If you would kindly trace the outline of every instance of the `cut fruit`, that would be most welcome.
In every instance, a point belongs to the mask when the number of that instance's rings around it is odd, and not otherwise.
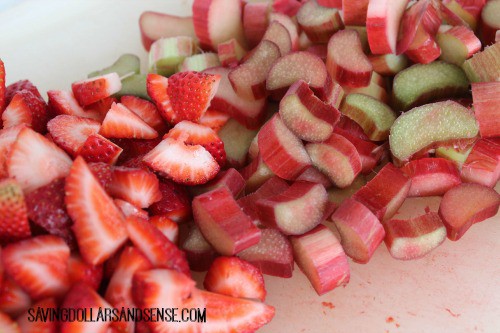
[[[159,39],[152,44],[149,53],[149,60],[148,64],[150,73],[156,73],[165,76],[169,76],[173,74],[177,71],[178,67],[184,60],[186,58],[195,54],[196,50],[195,42],[193,38],[181,35],[182,36],[175,37],[163,38]]]
[[[345,25],[357,26],[361,26],[366,25],[366,21],[369,2],[369,0],[342,0],[343,17]]]
[[[285,26],[277,21],[272,21],[267,28],[263,37],[262,36],[262,40],[267,40],[272,42],[276,44],[279,48],[281,56],[288,54],[292,48],[292,44],[289,32]]]
[[[469,27],[473,30],[476,30],[477,25],[479,17],[479,15],[474,15],[471,11],[464,9],[464,3],[460,3],[461,0],[444,0],[443,3],[448,10],[460,18],[465,24],[461,22],[460,26],[464,26]],[[454,22],[453,25],[457,26]],[[481,9],[478,10],[481,11]],[[445,20],[448,21],[448,19]],[[467,1],[469,0],[464,0]],[[477,0],[472,0],[475,1]],[[484,0],[479,0],[482,1]],[[484,2],[483,5],[484,7]]]
[[[218,173],[218,174],[213,180],[204,185],[199,186],[191,188],[191,192],[194,196],[202,194],[221,187],[226,187],[232,193],[235,198],[239,198],[244,191],[245,185],[245,180],[239,172],[233,168],[229,169]]]
[[[247,166],[240,170],[240,171],[246,182],[245,192],[247,193],[255,191],[263,184],[274,176],[276,175],[273,172],[262,159],[260,154],[252,160]]]
[[[31,237],[32,236],[28,219],[28,214],[26,202],[22,189],[16,181],[12,179],[7,178],[0,180],[0,243],[3,244],[13,242]]]
[[[76,156],[79,150],[90,135],[98,133],[101,125],[99,122],[91,119],[67,115],[59,115],[50,120],[47,124],[47,129],[51,136],[53,141],[67,152],[73,156]]]
[[[173,243],[177,245],[179,236],[179,225],[173,220],[166,216],[158,215],[151,217],[149,221],[154,226],[168,239]]]
[[[488,82],[497,81],[500,76],[500,43],[495,43],[495,44],[488,46],[481,52],[475,54],[472,58],[467,60],[463,63],[462,68],[471,82]]]
[[[424,64],[428,64],[437,59],[441,54],[441,50],[434,37],[430,33],[426,31],[423,25],[417,27],[417,31],[412,43],[408,48],[404,54],[411,60],[416,63]]]
[[[391,218],[401,206],[406,198],[411,185],[411,180],[399,169],[395,167],[392,163],[388,163],[382,168],[376,176],[354,194],[352,198],[361,203],[372,211],[377,218],[382,222]]]
[[[26,90],[22,90],[15,93],[12,99],[1,114],[1,118],[0,122],[3,122],[3,128],[8,128],[17,126],[23,124],[28,126],[40,133],[46,133],[46,125],[49,118],[48,110],[45,101],[30,91]]]
[[[361,94],[369,96],[381,102],[388,105],[390,97],[385,86],[385,82],[382,86],[380,83],[377,83],[379,77],[382,77],[377,73],[373,71],[371,80],[368,86],[364,87],[355,88],[345,87],[345,94]]]
[[[395,114],[390,107],[369,96],[358,94],[349,94],[346,98],[342,106],[341,111],[342,113],[360,125],[367,136],[373,141],[382,141],[388,138],[390,129],[396,118]]]
[[[107,113],[100,128],[99,133],[100,134],[107,138],[123,138],[146,139],[153,139],[158,137],[158,133],[137,115],[121,103],[113,103],[110,110]]]
[[[220,66],[221,62],[219,59],[219,55],[215,53],[209,52],[205,52],[207,53],[198,54],[187,57],[184,60],[179,66],[178,70],[179,72],[192,71],[202,71],[208,68]]]
[[[367,207],[353,199],[348,199],[343,201],[341,205],[336,209],[331,218],[340,234],[342,246],[346,254],[356,262],[361,263],[367,263],[370,259],[375,251],[383,240],[385,235],[384,228],[378,219]]]
[[[237,40],[233,38],[225,42],[218,45],[217,52],[218,58],[221,64],[214,66],[209,67],[216,67],[221,65],[225,67],[231,67],[237,65],[242,58],[247,54],[247,51],[239,44]]]
[[[458,169],[462,169],[461,168],[472,148],[473,147],[460,148],[448,147],[446,146],[436,147],[435,156],[439,158],[440,157],[444,158],[454,163]]]
[[[452,162],[443,158],[420,158],[422,159],[412,160],[400,169],[411,179],[411,186],[407,196],[409,197],[442,196],[451,188],[461,183],[460,174],[456,165]]]
[[[0,289],[0,311],[9,315],[13,317],[17,317],[29,309],[33,302],[27,292],[22,289],[11,277],[6,276],[4,271],[4,275],[1,288]]]
[[[384,228],[386,232],[385,243],[392,257],[396,259],[405,260],[411,260],[421,258],[442,244],[446,238],[446,229],[441,219],[437,213],[433,212],[406,220],[393,219],[384,223]]]
[[[91,134],[76,154],[81,156],[88,162],[100,162],[110,164],[112,165],[116,163],[121,154],[123,149],[109,140],[98,134]]]
[[[389,138],[390,148],[393,155],[401,161],[406,161],[413,155],[425,149],[429,149],[447,143],[452,143],[470,140],[477,136],[478,132],[478,126],[473,114],[465,107],[453,101],[444,101],[425,105],[413,109],[403,114],[396,120],[391,128],[391,133]]]
[[[350,272],[347,257],[340,243],[334,234],[328,228],[323,225],[319,225],[314,229],[303,235],[299,236],[293,236],[290,238],[293,250],[295,260],[300,268],[307,277],[318,295],[322,295],[331,290],[339,286],[345,285],[349,282]]]
[[[338,187],[343,188],[349,186],[360,172],[362,168],[360,157],[354,145],[341,135],[333,133],[327,140],[321,143],[310,143],[306,145],[306,150],[310,157],[313,165],[326,175],[327,175],[331,182]]]
[[[496,31],[500,30],[500,1],[496,0],[488,1],[482,9],[481,14],[481,35],[484,45],[489,45],[495,43],[495,35]]]
[[[152,43],[158,39],[179,36],[187,36],[193,38],[197,37],[194,31],[193,21],[192,17],[180,17],[163,13],[148,11],[144,11],[139,18],[139,24],[142,44],[147,51],[149,51]]]
[[[367,56],[364,54],[359,36],[357,32],[349,29],[337,32],[330,39],[328,43],[328,51],[326,65],[329,73],[333,79],[343,86],[356,87],[360,87],[367,86],[370,82],[373,69],[372,65]]]
[[[120,91],[122,86],[119,75],[116,72],[103,75],[72,83],[72,90],[75,98],[81,106],[87,106],[106,98]]]
[[[500,82],[486,82],[482,83],[472,83],[472,92],[474,111],[475,116],[479,125],[479,130],[481,137],[495,137],[500,136],[500,108],[497,106],[500,105]]]
[[[357,177],[349,187],[342,189],[336,188],[332,188],[328,190],[328,200],[338,206],[342,205],[342,202],[348,199],[362,187],[366,184],[366,180],[365,176],[361,175]]]
[[[124,105],[128,109],[137,115],[146,123],[151,127],[157,131],[161,135],[168,129],[164,121],[155,105],[149,101],[135,96],[129,95],[125,95],[120,98],[120,103]]]
[[[273,12],[281,13],[291,17],[293,17],[297,15],[297,13],[301,7],[301,0],[273,0],[272,2],[272,6]]]
[[[205,238],[219,253],[231,256],[259,242],[261,235],[260,230],[254,226],[250,218],[241,209],[230,192],[225,186],[195,197],[192,204],[194,220]]]
[[[381,75],[387,76],[391,76],[395,75],[403,70],[408,67],[409,62],[407,56],[403,55],[383,54],[385,55],[375,55],[369,56],[369,59],[372,64],[374,72],[375,72]]]
[[[243,20],[244,33],[250,47],[254,47],[262,40],[268,26],[268,12],[270,11],[270,7],[268,2],[245,2],[243,13],[242,22]]]
[[[498,211],[500,203],[500,195],[494,189],[478,184],[468,184],[464,183],[453,188],[444,195],[440,204],[439,213],[446,227],[448,238],[453,241],[459,240],[473,224],[480,222],[496,215]]]
[[[458,66],[461,66],[465,60],[471,57],[481,49],[481,41],[476,36],[473,31],[466,27],[462,26],[456,26],[443,32],[439,32],[436,37],[436,41],[441,49],[441,54],[440,59]]]
[[[429,5],[429,0],[422,0],[415,3],[408,9],[405,12],[402,19],[399,30],[399,34],[397,44],[397,54],[401,54],[405,52],[410,46],[413,42],[417,34],[417,31],[428,9]]]
[[[189,232],[186,238],[182,243],[180,247],[186,254],[190,269],[198,272],[207,271],[213,261],[217,256],[217,254],[213,247],[206,240],[197,226],[193,224],[189,227]]]
[[[119,199],[114,199],[114,203],[120,210],[123,214],[125,218],[132,216],[148,219],[149,215],[148,212],[126,201]]]
[[[269,22],[277,21],[283,25],[288,31],[291,41],[292,45],[291,46],[293,52],[299,50],[299,28],[297,22],[293,19],[287,15],[281,13],[271,12],[269,15]]]
[[[199,124],[210,128],[216,132],[219,132],[222,127],[230,120],[230,116],[226,113],[225,112],[209,108],[205,113],[200,119]]]
[[[77,116],[85,118],[89,118],[101,121],[103,117],[99,112],[92,110],[86,110],[81,107],[78,103],[72,92],[59,90],[47,90],[49,108],[51,112],[57,115],[70,115]]]
[[[326,189],[320,184],[300,181],[294,183],[287,189],[283,192],[275,196],[264,199],[257,200],[256,204],[258,213],[261,221],[266,225],[270,227],[279,229],[284,235],[300,235],[311,230],[322,222],[328,199]]]
[[[247,164],[247,156],[251,142],[257,136],[257,130],[251,130],[247,128],[234,119],[229,119],[227,123],[218,131],[218,135],[224,143],[224,147],[226,154],[227,165],[231,167],[240,168]]]
[[[462,166],[461,172],[462,180],[465,182],[470,182],[494,188],[499,179],[500,175],[500,143],[496,143],[487,139],[480,139],[475,143]]]
[[[300,27],[306,34],[313,43],[326,43],[335,32],[344,28],[344,25],[338,9],[325,7],[318,4],[316,0],[311,0],[304,3],[297,12],[297,20]]]
[[[328,177],[320,171],[313,166],[311,166],[306,169],[297,177],[296,181],[302,181],[315,183],[323,185],[326,189],[327,189],[333,186],[333,185]]]
[[[162,199],[152,205],[149,210],[152,215],[161,215],[169,218],[178,223],[187,222],[191,217],[191,199],[185,187],[168,180],[164,179],[160,181],[159,187],[162,194]]]
[[[327,80],[324,87],[318,90],[319,98],[327,104],[339,109],[341,104],[344,97],[344,91],[343,87],[332,79],[330,75],[327,75]]]
[[[159,188],[159,181],[155,174],[141,169],[135,169],[123,167],[115,167],[113,170],[113,176],[112,181],[107,188],[109,193],[114,197],[127,201],[141,208],[148,208],[153,203],[159,201],[162,197]]]
[[[333,106],[326,104],[316,97],[305,81],[299,80],[290,87],[286,94],[280,102],[279,113],[284,124],[298,137],[303,140],[311,142],[320,142],[326,140],[332,133],[334,128],[340,117],[339,111]]]

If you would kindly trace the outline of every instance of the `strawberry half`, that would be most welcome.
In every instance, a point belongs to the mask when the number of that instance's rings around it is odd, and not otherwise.
[[[57,115],[70,115],[93,119],[101,121],[103,117],[98,111],[90,110],[86,111],[79,105],[72,92],[57,90],[51,90],[47,92],[48,98],[48,103],[51,113]]]
[[[220,169],[220,166],[210,153],[200,145],[190,146],[181,141],[170,138],[166,138],[143,158],[143,161],[154,170],[162,174],[178,183],[188,185],[194,185],[203,184],[214,178]]]
[[[48,320],[33,320],[33,311],[27,311],[17,318],[17,322],[19,326],[21,333],[29,332],[46,333],[57,333],[57,321],[53,321],[48,318]],[[33,305],[35,312],[40,310],[45,311],[50,311],[50,309],[57,308],[57,301],[53,298],[47,298],[40,301]]]
[[[162,197],[159,188],[159,181],[155,174],[141,169],[135,169],[123,167],[115,167],[113,170],[113,176],[112,181],[109,186],[109,193],[114,197],[125,200],[141,208],[148,208],[153,203],[160,200]]]
[[[83,145],[90,135],[98,133],[101,125],[98,121],[81,117],[68,115],[59,115],[52,119],[47,124],[47,128],[54,142],[70,154],[75,157],[78,151]]]
[[[124,223],[124,218],[120,210],[114,205],[113,201],[105,191],[93,174],[82,157],[77,157],[74,162],[69,175],[66,180],[66,195],[65,200],[68,212],[74,223],[73,230],[77,240],[82,257],[88,262],[94,265],[98,265],[110,257],[127,239],[127,233]]]
[[[107,113],[104,119],[99,133],[108,138],[124,138],[147,139],[153,139],[158,137],[158,133],[138,116],[138,115],[131,111],[121,103],[113,103],[110,110]]]
[[[191,218],[191,199],[185,187],[169,180],[162,180],[159,185],[159,188],[162,195],[161,200],[151,205],[149,209],[152,215],[161,215],[169,218],[178,223],[185,222]]]
[[[2,115],[3,126],[6,128],[22,124],[28,125],[36,131],[40,133],[46,133],[46,126],[48,119],[48,109],[45,101],[37,96],[29,90],[21,90],[14,95],[12,99],[3,112]]]
[[[182,140],[189,145],[200,145],[206,149],[211,154],[221,167],[226,163],[226,153],[224,147],[224,142],[219,137],[215,131],[206,126],[189,121],[182,121],[177,124],[167,133],[165,137]]]
[[[87,139],[78,152],[78,155],[82,156],[87,162],[92,162],[96,163],[101,162],[109,164],[115,164],[117,161],[123,150],[123,149],[104,137],[98,134],[91,134]]]
[[[16,140],[19,133],[26,125],[18,125],[18,126],[7,128],[0,131],[0,179],[9,177],[8,176],[7,161],[10,154],[11,149],[13,145]]]
[[[234,297],[238,297],[256,299],[264,301],[266,294],[264,280],[261,272],[253,265],[237,257],[217,257],[210,267],[204,279],[203,284],[206,290]]]
[[[21,188],[15,180],[11,179],[6,179],[1,181],[0,182],[0,242],[2,243],[13,242],[30,237],[31,235],[27,214],[27,210],[24,196]]]
[[[63,295],[67,290],[69,286],[67,269],[70,250],[67,244],[59,237],[48,235],[43,235],[11,244],[5,247],[2,252],[2,259],[4,264],[5,272],[30,295],[33,300],[41,299],[47,297],[57,297]]]
[[[95,103],[116,93],[121,90],[122,85],[119,77],[117,73],[110,73],[105,75],[99,76],[84,80],[79,81],[72,83],[72,90],[75,98],[81,106],[86,106]]]
[[[121,96],[120,102],[126,107],[141,118],[145,122],[159,133],[163,133],[167,131],[167,126],[160,114],[158,108],[151,102],[147,100],[131,95]]]

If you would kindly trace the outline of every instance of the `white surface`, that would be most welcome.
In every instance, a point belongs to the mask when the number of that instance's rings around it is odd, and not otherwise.
[[[276,307],[276,315],[273,321],[259,332],[399,332],[412,333],[453,332],[457,333],[482,332],[500,332],[500,215],[476,225],[458,242],[447,241],[439,248],[423,259],[410,262],[403,262],[392,259],[383,243],[368,265],[351,264],[352,272],[350,284],[318,298],[301,271],[296,266],[293,279],[266,278],[268,294],[267,302]],[[54,1],[40,0],[25,0],[0,12],[0,57],[5,61],[8,83],[27,77],[38,86],[43,94],[50,89],[70,89],[71,82],[85,78],[88,72],[108,66],[122,53],[135,53],[145,60],[146,53],[141,46],[138,27],[138,17],[143,10],[154,10],[180,14],[190,12],[190,1],[104,0]],[[415,214],[422,214],[426,205],[436,208],[439,200],[407,200],[404,211]]]

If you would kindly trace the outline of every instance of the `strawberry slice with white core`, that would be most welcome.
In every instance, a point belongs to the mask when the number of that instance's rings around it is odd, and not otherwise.
[[[465,182],[471,182],[480,184],[494,188],[499,179],[500,175],[500,144],[488,139],[480,139],[475,143],[462,166],[461,173],[462,179]]]
[[[154,170],[162,174],[176,182],[182,184],[194,185],[203,184],[214,178],[220,170],[220,166],[210,153],[206,149],[199,145],[188,145],[180,140],[170,138],[166,138],[150,152],[144,156],[143,161]]]
[[[55,90],[47,90],[48,99],[48,103],[49,107],[53,113],[60,115],[70,115],[93,119],[97,120],[101,120],[103,118],[99,112],[92,110],[86,110],[81,107],[71,91]]]
[[[70,250],[68,246],[62,238],[50,235],[44,235],[21,241],[10,245],[2,249],[2,259],[5,271],[18,284],[28,293],[33,300],[37,300],[47,297],[57,297],[63,295],[67,290],[69,286],[67,269]]]
[[[83,157],[85,161],[90,162],[98,163],[99,162],[110,164],[115,164],[123,151],[123,149],[114,143],[102,136],[98,134],[91,134],[87,139],[76,154]]]
[[[406,220],[401,220],[393,219],[384,223],[384,228],[386,232],[385,243],[392,257],[402,260],[409,260],[421,258],[443,243],[446,238],[446,229],[441,219],[437,213],[430,212],[426,214]]]
[[[290,35],[286,27],[282,24],[277,21],[272,21],[267,28],[263,37],[262,36],[262,40],[270,41],[274,43],[279,47],[280,53],[282,56],[287,54],[291,51],[292,45]]]
[[[388,163],[380,170],[376,176],[354,194],[352,198],[369,208],[380,221],[385,221],[389,219],[393,216],[403,203],[407,196],[411,185],[411,180],[399,169],[395,167],[392,163]]]
[[[168,217],[160,215],[150,217],[150,223],[156,227],[160,232],[172,242],[175,244],[178,244],[179,225],[174,221]]]
[[[369,45],[373,54],[377,54],[396,53],[396,46],[400,22],[406,7],[408,0],[370,0],[368,7],[366,23]]]
[[[135,169],[123,167],[115,167],[113,170],[113,178],[108,190],[113,197],[119,198],[127,201],[141,208],[147,208],[154,202],[161,200],[162,197],[159,188],[159,181],[155,174],[141,169]]]
[[[193,208],[193,214],[195,222],[208,242],[221,254],[231,256],[259,242],[261,235],[260,230],[254,226],[250,217],[243,212],[230,191],[224,187],[219,188],[195,197],[192,204]]]
[[[32,304],[32,300],[26,291],[19,286],[12,278],[8,276],[4,276],[0,290],[0,311],[5,313],[9,315],[14,318],[18,317],[20,315],[24,312],[28,310]]]
[[[14,179],[6,179],[0,180],[0,243],[5,243],[12,242],[30,237],[31,233],[30,226],[28,220],[27,209],[24,195],[21,187]]]
[[[472,91],[474,111],[475,118],[476,118],[479,125],[479,130],[481,137],[495,137],[500,136],[500,108],[497,107],[500,103],[500,82],[483,82],[481,83],[472,83]]]
[[[68,275],[71,286],[79,282],[84,282],[95,290],[98,290],[102,280],[103,274],[103,266],[101,265],[94,266],[84,261],[84,259],[78,254],[72,253],[68,261]]]
[[[8,128],[22,124],[29,126],[38,132],[45,133],[48,116],[47,105],[44,100],[32,92],[27,90],[17,91],[1,115],[4,128]]]
[[[332,35],[337,31],[344,28],[344,25],[338,9],[334,8],[323,7],[315,0],[304,2],[297,14],[297,20],[299,25],[302,30],[313,43],[326,43]]]
[[[102,263],[112,255],[127,239],[127,234],[122,213],[114,204],[112,200],[99,183],[82,157],[77,157],[74,162],[69,175],[66,180],[66,196],[65,200],[68,212],[74,223],[73,230],[77,240],[82,257],[88,262],[95,265]]]
[[[303,235],[299,236],[292,236],[290,239],[292,245],[295,260],[302,271],[308,278],[318,295],[322,295],[330,291],[339,286],[345,285],[349,282],[350,272],[347,257],[340,243],[335,235],[328,228],[323,225],[319,225],[314,229]]]
[[[8,172],[7,163],[10,152],[13,145],[16,140],[18,135],[25,125],[18,125],[18,126],[7,128],[0,130],[0,179],[8,177]]]
[[[289,180],[293,180],[304,171],[304,169],[311,165],[311,160],[308,155],[301,140],[288,129],[279,114],[273,116],[261,129],[258,135],[258,145],[261,157],[267,166],[277,175],[282,178]]]
[[[141,38],[142,44],[148,52],[152,43],[160,38],[164,38],[180,36],[187,36],[192,38],[196,38],[192,17],[183,17],[162,13],[150,11],[144,11],[139,18],[139,26],[141,34]]]
[[[445,224],[448,238],[453,241],[459,240],[472,225],[485,220],[490,217],[495,216],[498,211],[500,203],[500,195],[493,189],[483,185],[463,183],[449,190],[442,198],[439,209],[439,214]]]
[[[100,134],[107,138],[124,138],[147,139],[153,139],[157,137],[158,133],[137,115],[122,104],[120,103],[113,103],[110,110],[107,113],[102,123],[99,133]]]
[[[266,292],[264,279],[259,269],[244,260],[237,257],[218,257],[213,262],[204,278],[203,285],[206,290],[212,292],[234,297],[238,297],[252,299],[256,299],[261,301],[265,301]]]
[[[276,228],[286,235],[301,235],[317,226],[322,220],[328,202],[327,193],[323,185],[306,182],[295,182],[290,187],[280,194],[264,199],[258,200],[256,203],[260,219],[262,222],[270,227]]]
[[[8,315],[2,312],[0,312],[0,327],[2,328],[2,332],[5,333],[22,333],[18,324]]]
[[[149,73],[147,77],[146,84],[147,92],[152,101],[155,103],[162,118],[166,120],[169,123],[171,123],[175,116],[171,106],[170,99],[167,94],[168,78],[158,74]]]
[[[350,198],[343,201],[331,217],[340,234],[342,247],[348,256],[352,258],[355,262],[362,263],[367,263],[384,238],[385,234],[383,226],[374,214],[366,207],[362,204]]]
[[[412,160],[400,169],[411,179],[411,186],[407,196],[409,197],[440,196],[445,194],[451,188],[461,183],[460,174],[456,165],[452,162],[443,158],[420,158],[422,159]]]
[[[88,106],[112,95],[120,91],[122,86],[120,79],[117,73],[110,73],[108,74],[72,83],[72,90],[75,98],[81,106]]]
[[[71,167],[72,161],[66,153],[54,143],[43,136],[29,128],[23,128],[20,132],[11,150],[10,155],[7,161],[7,167],[9,176],[17,180],[26,193],[48,184],[55,179],[67,176]]]
[[[146,123],[155,130],[160,133],[166,133],[167,127],[164,121],[155,105],[151,102],[147,100],[131,95],[127,95],[120,98],[120,103],[124,105],[128,109],[137,115]]]
[[[199,124],[212,128],[215,132],[217,132],[229,121],[230,117],[227,113],[213,109],[208,109],[203,116],[199,119]]]
[[[101,125],[98,121],[82,117],[67,115],[59,115],[52,119],[47,124],[47,129],[51,136],[53,141],[67,152],[73,156],[76,156],[78,151],[90,135],[98,133]]]
[[[149,215],[148,212],[136,206],[135,205],[124,200],[118,199],[114,199],[114,204],[118,207],[125,217],[134,216],[146,219],[148,219]]]
[[[27,311],[17,318],[17,324],[19,325],[20,333],[30,332],[49,333],[53,333],[57,332],[57,322],[49,319],[45,321],[43,320],[33,320],[33,312]],[[57,308],[57,301],[53,298],[47,298],[40,301],[33,305],[33,309],[37,309],[34,311],[43,311],[47,313],[53,309]],[[1,331],[7,333],[10,331]],[[0,327],[3,327],[1,323]]]

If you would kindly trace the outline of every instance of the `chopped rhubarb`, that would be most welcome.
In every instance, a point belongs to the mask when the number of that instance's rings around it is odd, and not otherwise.
[[[148,52],[153,42],[161,38],[176,37],[181,35],[195,38],[196,36],[194,31],[194,27],[192,17],[180,17],[172,15],[149,11],[147,11],[142,13],[139,19],[139,24],[141,35],[141,40],[144,47]]]
[[[481,184],[490,187],[494,187],[500,178],[500,143],[498,144],[493,141],[486,139],[480,139],[475,143],[462,166],[461,175],[464,182],[469,182]]]
[[[215,250],[206,240],[197,226],[193,224],[190,228],[187,236],[180,246],[181,249],[186,253],[186,257],[189,263],[189,266],[191,270],[199,272],[208,270],[212,262],[216,258],[217,254]]]
[[[497,81],[500,76],[500,43],[496,43],[492,45],[485,47],[483,51],[475,54],[474,56],[463,63],[462,67],[468,78],[471,82],[488,82]]]
[[[420,25],[417,30],[415,37],[404,54],[411,60],[416,63],[424,64],[428,64],[432,62],[438,58],[441,54],[441,50],[439,46],[434,37],[427,31],[425,29],[423,25]]]
[[[441,50],[441,54],[440,59],[458,66],[461,66],[465,60],[471,57],[481,49],[481,43],[472,30],[464,26],[455,26],[448,30],[437,33],[436,40]]]
[[[496,31],[500,30],[500,23],[499,19],[500,15],[500,1],[496,0],[488,1],[482,9],[481,14],[481,27],[480,27],[482,38],[484,45],[489,45],[495,43],[495,35]]]
[[[226,157],[227,165],[231,167],[239,168],[245,165],[247,161],[247,156],[251,142],[257,135],[257,130],[251,130],[247,128],[234,119],[229,119],[225,125],[218,131],[218,135],[224,143],[224,149],[226,153]]]
[[[280,52],[282,56],[288,54],[292,48],[292,44],[290,36],[288,30],[284,25],[277,21],[271,21],[262,39],[270,41],[276,44],[279,48]]]
[[[217,49],[218,59],[223,67],[230,67],[234,65],[237,65],[240,60],[247,54],[247,51],[240,45],[236,39],[233,38],[225,42],[219,44]],[[215,66],[209,66],[212,67],[217,67]]]
[[[482,137],[493,137],[500,136],[500,82],[494,82],[472,83],[472,91],[474,111],[475,116],[479,125],[479,131]]]
[[[338,8],[331,8],[320,6],[316,0],[312,0],[304,3],[300,8],[297,14],[297,18],[298,24],[312,42],[317,43],[326,43],[334,33],[344,27]]]
[[[369,0],[342,0],[342,4],[343,16],[345,25],[351,25],[358,26],[366,24],[367,11],[368,11]]]

